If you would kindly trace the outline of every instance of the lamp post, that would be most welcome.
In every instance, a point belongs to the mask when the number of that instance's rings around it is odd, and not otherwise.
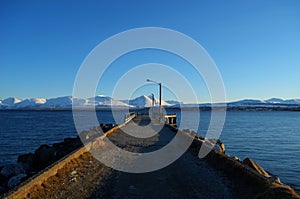
[[[159,86],[159,107],[160,105],[159,110],[160,118],[161,116],[161,105],[162,99],[161,101],[162,95],[162,83],[159,83],[155,81],[148,79],[145,81],[150,82],[160,85]]]

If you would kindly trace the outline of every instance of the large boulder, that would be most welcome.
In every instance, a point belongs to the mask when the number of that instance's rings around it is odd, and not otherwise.
[[[82,143],[78,136],[77,138],[67,138],[62,142],[53,144],[52,147],[51,147],[47,145],[42,145],[35,151],[33,161],[33,166],[34,170],[41,170],[73,151],[83,145],[82,144]]]
[[[32,171],[33,169],[34,157],[35,159],[34,154],[30,153],[28,154],[20,155],[18,158],[17,163],[18,161],[18,167],[22,170],[24,171],[22,173],[30,174]]]
[[[80,137],[82,140],[82,141],[86,143],[92,141],[102,135],[103,135],[103,130],[100,130],[100,127],[94,127],[92,128],[88,131],[83,131],[80,133]],[[103,125],[102,123],[101,125]]]
[[[53,144],[53,146],[52,146],[55,150],[55,160],[58,160],[63,157],[70,153],[81,146],[82,146],[82,143],[78,136],[75,138],[65,138],[63,142]]]
[[[0,174],[0,186],[5,187],[7,184],[9,178],[4,176]]]
[[[4,187],[0,186],[0,195],[6,191],[6,189]]]
[[[24,174],[28,172],[27,171],[30,169],[27,165],[21,163],[17,163],[15,167],[15,175],[18,175],[22,173]]]
[[[79,137],[75,137],[77,138],[65,138],[63,143],[66,148],[67,146],[68,151],[70,151],[70,152],[80,147],[81,145],[82,147],[82,143]]]
[[[11,188],[15,187],[17,185],[22,182],[22,180],[28,175],[24,174],[21,174],[14,176],[10,178],[7,184],[8,187]]]
[[[41,145],[35,152],[34,154],[33,167],[35,170],[39,170],[38,171],[43,169],[49,165],[54,162],[56,153],[54,148],[47,145]]]
[[[246,158],[243,160],[243,164],[244,164],[253,169],[260,174],[265,176],[266,177],[271,177],[267,171],[266,171],[258,164],[251,159],[250,158]]]
[[[18,156],[17,162],[20,163],[29,164],[27,165],[32,165],[33,163],[34,158],[34,154],[30,153],[26,154],[25,154]]]
[[[266,199],[270,198],[275,199],[300,199],[300,195],[294,190],[288,186],[276,183],[273,183],[268,189],[261,193],[256,196],[255,199]]]
[[[6,177],[10,177],[15,175],[16,173],[16,165],[14,164],[7,164],[9,165],[5,165],[2,169],[0,173],[2,175]]]

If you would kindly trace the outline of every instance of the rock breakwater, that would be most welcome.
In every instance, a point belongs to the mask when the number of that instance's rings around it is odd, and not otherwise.
[[[81,135],[74,138],[66,138],[61,142],[50,145],[44,144],[40,146],[36,149],[34,153],[30,153],[19,155],[16,163],[12,164],[5,165],[0,168],[0,195],[7,192],[22,182],[41,171],[47,167],[58,161],[75,150],[83,146],[82,139],[86,142],[90,142],[99,137],[99,127],[104,133],[116,126],[113,124],[102,124],[98,127],[93,127],[88,131],[84,131],[79,134]]]

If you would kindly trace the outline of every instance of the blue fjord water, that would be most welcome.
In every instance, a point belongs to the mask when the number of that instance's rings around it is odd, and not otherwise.
[[[275,111],[261,112],[242,111],[238,112],[227,112],[225,125],[220,138],[225,143],[226,153],[232,156],[236,156],[242,159],[250,157],[257,162],[264,168],[270,172],[280,177],[281,181],[300,191],[300,112],[283,112]],[[51,144],[62,141],[65,137],[76,137],[77,135],[71,111],[0,111],[0,165],[16,162],[18,155],[35,151],[41,144]],[[100,111],[96,113],[100,123],[120,123],[124,118],[125,111],[119,111],[116,115],[116,120],[112,117],[112,113],[108,111]],[[210,112],[202,111],[200,115],[199,129],[191,129],[197,131],[201,136],[205,136],[210,119]],[[192,122],[198,113],[194,111],[185,111],[185,117],[180,125],[180,129],[188,129],[193,126]],[[177,113],[178,117],[179,122],[181,113],[177,110],[167,110],[171,113]],[[86,124],[86,128],[89,129],[89,124]],[[82,112],[83,118],[86,112]]]

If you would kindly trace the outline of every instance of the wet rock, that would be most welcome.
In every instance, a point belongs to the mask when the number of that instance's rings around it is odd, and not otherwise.
[[[6,189],[4,187],[0,186],[0,194],[4,193]]]
[[[8,177],[6,177],[0,174],[0,185],[1,187],[5,187],[6,186],[8,181]]]
[[[88,131],[84,131],[80,133],[80,138],[83,139],[84,142],[89,142],[94,140],[100,136],[103,135],[104,131],[101,127],[94,127],[92,128]]]
[[[82,131],[79,135],[80,137],[84,142],[90,140],[91,136],[89,133],[89,131]]]
[[[66,150],[57,150],[55,156],[55,161],[56,161],[62,158],[71,152],[72,151]]]
[[[233,159],[239,162],[241,162],[241,160],[236,156],[234,156]]]
[[[108,131],[108,129],[106,125],[106,124],[101,123],[100,126],[104,133]]]
[[[71,144],[73,144],[77,142],[79,140],[76,138],[65,138],[63,143],[66,145]]]
[[[6,177],[10,177],[14,175],[15,175],[15,173],[16,165],[12,164],[7,164],[9,165],[5,165],[2,169],[0,173],[2,175]]]
[[[287,199],[299,199],[300,197],[300,195],[292,189],[290,187],[283,185],[274,185],[272,186],[264,192],[259,194],[254,198],[257,199],[263,199],[270,198]]]
[[[220,152],[225,154],[225,147],[224,143],[221,143],[223,142],[219,139],[209,139],[209,143],[210,141],[213,146],[214,144],[214,149],[218,151],[220,151]]]
[[[18,157],[17,164],[11,164],[0,167],[0,187],[4,187],[4,192],[7,191],[7,188],[12,188],[18,184],[24,179],[32,175],[32,174],[42,170],[56,161],[57,161],[70,153],[83,145],[82,141],[81,141],[79,135],[75,138],[65,138],[63,142],[56,143],[51,146],[45,144],[40,146],[34,153],[23,154]],[[99,137],[101,131],[105,132],[116,126],[113,124],[107,124],[109,125],[102,124],[102,126],[95,127],[91,128],[91,130],[83,132],[91,140]],[[75,176],[76,170],[71,174]]]
[[[63,148],[64,147],[64,143],[62,142],[58,143],[54,143],[52,146],[52,147],[57,148]]]
[[[49,165],[53,162],[54,162],[54,157],[56,153],[55,154],[55,149],[47,145],[42,145],[35,151],[34,156],[34,169],[37,170],[41,170],[48,166]]]
[[[69,149],[69,151],[71,150],[72,151],[82,146],[83,145],[79,137],[75,137],[77,138],[71,138],[65,139],[64,144],[65,142],[65,146]]]
[[[20,155],[18,158],[17,163],[18,161],[18,166],[23,172],[20,173],[24,173],[28,174],[32,172],[32,170],[34,159],[34,154],[30,153],[28,154]]]
[[[34,170],[39,170],[43,169],[58,160],[65,156],[76,149],[82,146],[82,143],[78,136],[77,138],[67,138],[62,142],[53,144],[52,147],[51,147],[47,145],[42,145],[36,150],[34,154],[33,165]]]
[[[9,188],[13,188],[14,187],[23,181],[21,180],[23,179],[28,175],[24,174],[20,174],[15,176],[14,176],[11,178],[9,180],[7,184]]]
[[[111,123],[110,124],[106,124],[107,129],[109,130],[115,127],[116,125]]]
[[[104,133],[115,127],[116,127],[116,125],[111,123],[112,124],[105,124],[101,123],[100,125],[101,126],[93,127],[88,131],[82,131],[80,134],[80,138],[83,139],[85,140],[83,141],[91,141],[100,136]]]
[[[34,158],[34,154],[30,153],[26,154],[25,154],[18,156],[17,162],[22,163],[26,163],[32,165]]]
[[[29,167],[26,165],[21,164],[23,163],[18,163],[15,167],[15,175],[21,174],[21,173],[25,174],[28,169],[29,171]]]
[[[274,175],[272,175],[271,178],[276,182],[280,184],[282,184],[282,183],[279,177]]]
[[[264,175],[266,177],[271,177],[262,167],[251,159],[249,158],[245,158],[242,163],[248,166],[256,171],[260,174]]]
[[[225,146],[223,142],[222,143],[220,139],[218,139],[217,142],[217,144],[220,148],[220,152],[225,153]]]
[[[60,147],[56,148],[57,153],[64,154],[62,153],[67,152],[67,153],[63,155],[65,155],[69,153],[82,146],[83,145],[80,139],[79,138],[79,137],[75,138],[68,138],[64,139],[64,141]],[[60,156],[59,158],[61,158]]]
[[[135,189],[136,191],[136,187],[134,185],[130,185],[128,188],[128,190],[134,191]]]
[[[280,184],[282,184],[280,178],[277,176],[273,174],[268,171],[266,172],[270,175],[270,179],[271,179],[276,182]]]

